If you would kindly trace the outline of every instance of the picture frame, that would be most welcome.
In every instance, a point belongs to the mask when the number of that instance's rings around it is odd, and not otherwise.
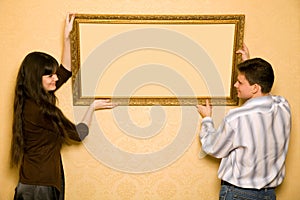
[[[209,99],[212,105],[225,105],[234,106],[238,104],[238,99],[234,84],[236,80],[236,66],[241,60],[241,56],[235,52],[243,46],[245,15],[240,14],[236,15],[131,15],[127,14],[119,15],[97,14],[75,14],[73,29],[71,33],[71,49],[73,104],[77,106],[89,105],[95,99],[109,99],[121,106],[151,106],[155,105],[168,106],[190,106],[204,103],[205,99]]]

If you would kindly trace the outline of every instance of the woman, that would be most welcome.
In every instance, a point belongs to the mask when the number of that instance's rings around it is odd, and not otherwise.
[[[75,125],[65,117],[61,111],[56,105],[56,97],[54,92],[62,86],[71,76],[70,45],[70,40],[69,35],[72,29],[74,15],[68,15],[66,21],[64,47],[61,66],[52,56],[42,52],[33,52],[28,54],[24,59],[18,73],[15,91],[13,125],[13,132],[11,152],[11,166],[20,166],[20,177],[18,185],[16,189],[14,199],[27,200],[31,199],[38,200],[60,200],[64,199],[64,175],[60,152],[61,148],[64,143],[70,144],[73,140],[79,142],[87,136],[88,132],[88,126],[94,110],[116,107],[109,100],[102,100],[94,101],[89,107],[81,123]]]

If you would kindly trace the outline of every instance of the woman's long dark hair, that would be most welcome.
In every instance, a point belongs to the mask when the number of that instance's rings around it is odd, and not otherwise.
[[[56,97],[54,91],[48,92],[44,90],[42,83],[42,75],[49,75],[55,73],[59,65],[55,58],[45,53],[39,52],[32,52],[27,55],[22,62],[18,73],[17,78],[15,89],[14,106],[13,119],[13,123],[12,132],[13,132],[11,148],[11,167],[18,166],[23,156],[24,148],[24,140],[22,127],[23,123],[23,110],[25,99],[30,99],[34,100],[41,109],[43,114],[49,119],[53,122],[54,130],[60,132],[63,140],[65,142],[69,140],[66,130],[74,124],[66,118],[58,107],[56,107]]]

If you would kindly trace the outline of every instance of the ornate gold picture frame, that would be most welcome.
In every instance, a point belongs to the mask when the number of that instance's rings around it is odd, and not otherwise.
[[[75,14],[74,26],[71,37],[73,105],[89,105],[93,99],[111,99],[119,105],[144,106],[154,105],[173,106],[189,106],[203,103],[206,98],[210,99],[213,105],[238,105],[238,100],[234,85],[236,78],[236,66],[240,61],[240,56],[235,53],[242,46],[245,20],[245,15],[119,15]]]

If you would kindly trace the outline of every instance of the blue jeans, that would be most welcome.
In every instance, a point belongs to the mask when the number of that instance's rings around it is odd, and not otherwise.
[[[259,190],[251,189],[247,189],[235,187],[234,186],[222,185],[220,190],[219,199],[220,200],[276,200],[276,198],[275,189],[263,189]]]
[[[63,200],[63,193],[60,193],[55,187],[47,186],[35,185],[31,185],[19,183],[15,190],[14,200]]]
[[[64,200],[65,185],[64,180],[64,174],[62,174],[62,181],[60,191],[54,187],[50,186],[34,185],[24,184],[20,182],[18,184],[16,188],[15,189],[14,200]]]

